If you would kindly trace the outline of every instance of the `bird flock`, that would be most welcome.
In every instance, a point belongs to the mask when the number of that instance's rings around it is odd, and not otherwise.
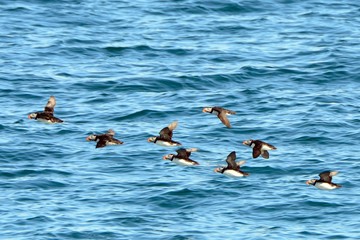
[[[167,126],[161,129],[158,136],[149,137],[147,141],[165,147],[178,147],[182,145],[180,142],[173,140],[173,132],[179,124],[176,120]],[[240,167],[245,164],[245,161],[236,162],[236,152],[232,151],[227,157],[226,160],[227,166],[218,167],[213,171],[230,177],[245,177],[250,175],[249,173],[242,171]],[[62,120],[54,116],[54,109],[56,104],[56,100],[54,96],[51,95],[43,111],[29,113],[28,118],[48,123],[62,123]],[[195,166],[200,164],[190,158],[192,152],[196,152],[198,148],[192,148],[186,149],[181,147],[176,150],[176,154],[168,154],[162,157],[164,160],[168,160],[182,166]],[[319,174],[320,179],[313,179],[306,181],[306,185],[312,185],[323,190],[331,190],[342,187],[339,185],[332,182],[332,177],[339,173],[336,171],[324,171]],[[243,145],[247,146],[252,148],[252,157],[257,159],[260,155],[267,160],[270,156],[268,151],[278,149],[274,146],[261,140],[254,140],[251,139],[243,141]],[[123,142],[115,138],[115,130],[109,129],[105,134],[91,134],[85,139],[88,141],[96,141],[96,148],[100,148],[111,145],[121,145]],[[202,112],[216,115],[219,119],[226,127],[231,128],[230,122],[227,116],[236,114],[236,112],[220,107],[213,106],[215,107],[204,107]]]

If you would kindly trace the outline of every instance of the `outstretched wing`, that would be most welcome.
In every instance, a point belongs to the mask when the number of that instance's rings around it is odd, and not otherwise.
[[[54,108],[56,104],[56,100],[54,96],[50,96],[50,97],[44,109],[44,112],[51,113],[55,112],[54,111]]]
[[[172,139],[172,134],[173,136],[172,130],[169,129],[169,127],[166,127],[164,128],[159,132],[160,136],[161,139],[170,140]]]
[[[178,123],[179,122],[175,121],[171,123],[168,125],[168,128],[172,131],[177,127]]]
[[[103,136],[102,137],[98,137],[99,140],[96,145],[96,148],[101,148],[106,146],[107,138]]]
[[[234,151],[230,153],[227,157],[226,161],[228,165],[227,168],[234,169],[238,169],[238,166],[236,162],[235,163],[236,157],[236,152]]]
[[[325,171],[319,174],[320,177],[320,181],[321,180],[325,182],[331,183],[332,179],[332,176],[334,176],[339,172],[333,171],[334,172],[329,171]]]
[[[227,115],[235,115],[236,113],[236,112],[231,110],[225,109],[223,110],[225,111]]]
[[[173,131],[177,126],[178,125],[177,121],[175,121],[171,123],[166,127],[164,128],[158,133],[160,134],[160,138],[167,140],[171,140],[173,135]]]
[[[221,111],[219,115],[218,116],[218,117],[221,121],[226,127],[231,128],[231,126],[230,122],[227,117],[226,115],[226,111]]]
[[[252,152],[253,158],[255,158],[259,157],[261,153],[261,149],[260,148],[255,146],[253,149],[253,154]]]
[[[109,129],[106,134],[107,135],[111,136],[115,136],[115,131],[113,129]]]
[[[266,159],[269,159],[269,152],[267,150],[263,150],[261,153],[261,156]]]
[[[187,152],[187,150],[183,148],[179,148],[181,149],[176,150],[177,154],[177,157],[181,159],[188,159],[191,153],[192,152]]]

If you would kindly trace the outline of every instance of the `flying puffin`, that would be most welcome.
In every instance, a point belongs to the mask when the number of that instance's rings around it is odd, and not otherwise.
[[[173,132],[173,130],[177,127],[178,123],[179,122],[175,121],[171,123],[166,127],[164,128],[159,132],[159,136],[154,137],[156,136],[150,137],[148,138],[148,142],[152,142],[159,145],[163,146],[168,147],[180,146],[182,144],[180,143],[172,140]]]
[[[56,100],[54,96],[50,96],[50,97],[45,107],[43,112],[38,112],[30,113],[28,116],[29,119],[33,119],[44,122],[49,123],[61,123],[64,121],[54,116],[54,108],[56,104]]]
[[[236,112],[222,108],[223,107],[218,107],[214,106],[216,107],[207,107],[203,108],[203,112],[212,114],[217,115],[217,116],[226,127],[231,128],[231,126],[230,122],[227,117],[227,115],[231,115],[236,114]]]
[[[243,141],[243,144],[253,148],[253,158],[257,158],[260,154],[263,158],[268,159],[269,157],[269,150],[274,150],[278,149],[276,147],[272,145],[267,143],[260,140],[255,140],[249,139],[251,140],[247,140]]]
[[[306,184],[309,185],[313,185],[319,189],[324,190],[331,190],[342,187],[341,186],[341,185],[330,182],[332,181],[332,176],[334,176],[338,174],[338,172],[336,171],[325,171],[319,174],[320,178],[319,180],[315,179],[313,179],[306,181]]]
[[[199,163],[189,158],[192,152],[194,152],[198,150],[197,148],[191,148],[187,149],[183,148],[181,148],[177,150],[176,149],[177,155],[171,154],[165,155],[163,158],[163,160],[169,160],[179,165],[186,166],[200,165],[199,164]]]
[[[119,145],[123,144],[123,142],[119,140],[114,138],[115,134],[115,132],[111,129],[109,129],[107,133],[103,134],[94,134],[90,135],[85,139],[88,141],[97,141],[96,148],[100,148],[111,145]]]
[[[236,153],[237,152],[233,151],[227,157],[226,161],[228,165],[225,167],[223,167],[215,168],[214,171],[215,172],[221,173],[227,176],[232,177],[242,177],[247,176],[250,174],[240,170],[240,166],[245,164],[245,161],[241,161],[237,162],[235,161],[236,157]]]

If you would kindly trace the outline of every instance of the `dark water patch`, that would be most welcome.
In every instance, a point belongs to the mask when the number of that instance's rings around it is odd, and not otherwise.
[[[131,46],[116,46],[107,47],[103,48],[104,52],[109,56],[111,57],[120,56],[124,54],[131,53],[135,51],[143,54],[146,53],[155,53],[162,50],[156,49],[147,45],[133,45]]]
[[[43,175],[47,176],[48,175],[52,176],[53,175],[68,176],[72,175],[72,173],[64,171],[58,170],[49,169],[37,170],[29,170],[23,169],[25,170],[10,171],[6,172],[1,171],[0,174],[0,176],[4,176],[8,178],[15,178],[28,177],[26,176],[33,177]]]
[[[109,240],[116,239],[121,239],[125,237],[126,237],[126,235],[119,233],[112,232],[108,231],[95,231],[97,230],[89,231],[77,231],[67,230],[63,229],[60,233],[56,233],[56,236],[65,239],[94,239],[92,240],[99,239]]]
[[[101,57],[101,52],[100,52],[98,47],[88,47],[83,46],[79,47],[62,47],[60,50],[56,51],[58,55],[69,57],[77,57],[81,56],[86,57]]]
[[[12,6],[14,7],[9,7],[5,8],[5,12],[6,11],[17,13],[25,13],[31,11],[31,9],[27,6]]]
[[[105,42],[99,40],[93,39],[83,39],[75,38],[71,38],[60,42],[57,44],[66,45],[72,45],[84,47],[84,45],[86,46],[90,45],[91,46],[96,45],[94,46],[101,44]]]
[[[144,118],[156,118],[160,116],[164,116],[166,114],[162,111],[159,111],[147,109],[143,110],[142,110],[128,114],[128,115],[117,117],[110,119],[113,121],[118,121],[131,120]]]
[[[86,90],[92,92],[97,92],[97,97],[96,95],[93,99],[93,101],[100,101],[98,100],[102,97],[110,96],[110,90],[114,88],[118,83],[115,81],[91,81],[87,82],[79,82],[72,85],[74,86],[72,87],[81,89],[84,91]],[[86,102],[89,103],[93,103],[91,102]]]
[[[50,190],[68,187],[69,186],[68,184],[57,181],[50,180],[44,179],[39,179],[35,180],[28,180],[15,182],[14,185],[16,187],[19,189],[37,189]]]
[[[27,223],[27,224],[31,222],[35,223],[39,223],[54,222],[54,220],[46,216],[37,216],[35,217],[29,218],[25,220]]]
[[[251,171],[256,172],[258,174],[265,174],[265,175],[269,174],[273,174],[277,176],[285,175],[289,174],[288,171],[278,168],[270,167],[272,166],[258,167],[253,167],[247,166],[250,172]],[[245,170],[245,165],[244,168]],[[265,159],[264,161],[266,161]]]
[[[333,138],[326,137],[314,136],[300,136],[302,137],[297,137],[293,139],[293,142],[302,143],[314,144],[318,145],[322,143],[325,143],[334,142]]]
[[[343,205],[332,202],[324,202],[312,200],[307,200],[303,202],[305,203],[304,204],[308,206],[315,207],[329,207],[333,208],[334,207],[339,207]]]

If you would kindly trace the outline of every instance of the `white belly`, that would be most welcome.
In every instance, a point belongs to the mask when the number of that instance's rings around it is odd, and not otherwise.
[[[159,140],[155,142],[157,143],[155,144],[166,147],[170,147],[179,146],[179,144],[171,142],[163,141]]]
[[[175,158],[171,161],[173,162],[177,164],[177,165],[186,166],[192,166],[196,164],[193,162],[182,159]]]
[[[231,169],[229,170],[225,170],[223,174],[229,177],[244,177],[244,174],[241,173],[237,171]]]
[[[270,150],[274,150],[273,149],[266,145],[263,145],[261,149],[262,150],[268,150],[266,151]]]
[[[36,120],[43,123],[53,124],[53,122],[52,121],[40,118],[37,118]]]
[[[315,184],[315,187],[319,188],[317,189],[326,190],[331,190],[336,188],[337,187],[328,183],[322,182],[318,182]]]

